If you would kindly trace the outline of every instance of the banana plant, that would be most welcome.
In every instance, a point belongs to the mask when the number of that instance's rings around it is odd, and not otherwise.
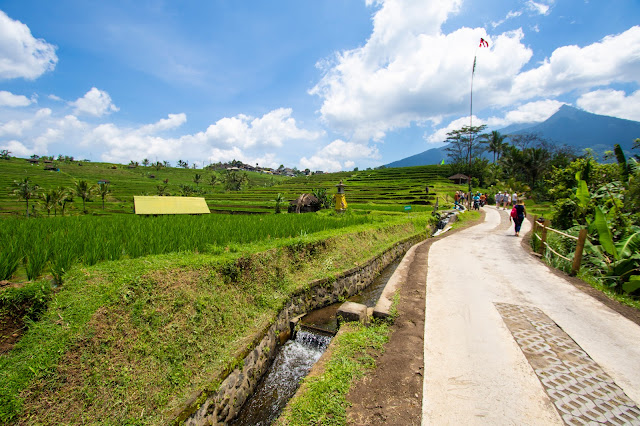
[[[629,294],[640,289],[640,231],[637,231],[615,243],[609,228],[607,216],[600,206],[597,206],[595,210],[595,218],[592,225],[596,230],[598,234],[600,245],[594,245],[589,242],[587,244],[588,249],[594,256],[590,259],[595,265],[606,271],[606,276],[610,278],[614,279],[613,288],[622,284],[622,290]]]

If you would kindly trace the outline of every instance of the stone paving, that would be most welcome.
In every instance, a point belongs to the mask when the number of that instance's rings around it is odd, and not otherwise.
[[[640,425],[640,409],[596,362],[576,344],[574,340],[568,335],[540,309],[528,306],[503,303],[495,303],[496,307],[565,423],[569,425],[602,424],[627,425]]]

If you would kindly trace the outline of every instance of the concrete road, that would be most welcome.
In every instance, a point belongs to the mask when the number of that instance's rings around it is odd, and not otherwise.
[[[483,223],[437,241],[430,248],[428,263],[425,328],[425,358],[422,425],[515,424],[545,425],[571,423],[576,416],[580,421],[615,422],[640,424],[640,411],[636,408],[640,398],[640,327],[577,289],[524,250],[509,223],[508,212],[489,206],[484,208],[486,217]],[[521,235],[530,230],[530,223],[525,220]]]

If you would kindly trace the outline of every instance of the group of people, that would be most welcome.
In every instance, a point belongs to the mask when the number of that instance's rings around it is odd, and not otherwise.
[[[502,192],[497,192],[495,196],[496,208],[498,208],[502,205],[503,209],[506,210],[507,206],[513,206],[517,205],[518,200],[518,196],[517,192],[510,193],[506,191]]]

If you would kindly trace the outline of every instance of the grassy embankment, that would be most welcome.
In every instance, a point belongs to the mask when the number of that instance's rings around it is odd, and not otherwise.
[[[106,422],[116,424],[163,424],[193,393],[201,390],[214,391],[226,373],[236,365],[257,336],[270,324],[291,294],[302,289],[313,279],[332,276],[380,253],[398,241],[424,231],[428,215],[400,215],[374,214],[370,223],[295,237],[253,242],[245,245],[231,244],[215,254],[176,253],[100,263],[90,267],[76,265],[68,274],[63,286],[53,292],[47,306],[13,350],[0,357],[0,417],[3,422],[53,423]],[[30,284],[45,287],[49,282],[44,280]]]

